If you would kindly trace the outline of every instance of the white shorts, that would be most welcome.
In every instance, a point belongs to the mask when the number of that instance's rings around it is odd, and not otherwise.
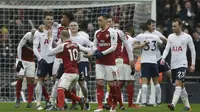
[[[117,68],[119,72],[119,80],[134,80],[134,77],[135,76],[131,75],[131,70],[132,72],[131,67],[132,66],[125,64],[117,64]]]
[[[17,75],[20,76],[18,75],[24,76],[25,75],[27,77],[35,77],[35,62],[26,61],[22,60],[22,63],[24,68],[25,69],[21,68]],[[15,65],[17,66],[19,60],[17,58],[16,60],[16,64]]]
[[[96,69],[95,67],[96,71],[96,79],[103,79],[107,81],[111,81],[118,80],[118,76],[117,67],[114,65],[110,66],[108,65],[96,64]]]
[[[53,66],[52,74],[53,73],[52,75],[56,75],[60,65],[62,63],[62,59],[60,58],[55,58]]]
[[[64,73],[60,79],[59,82],[58,87],[59,87],[63,88],[67,90],[71,90],[76,84],[79,78],[79,75],[74,73],[75,74],[69,73]]]

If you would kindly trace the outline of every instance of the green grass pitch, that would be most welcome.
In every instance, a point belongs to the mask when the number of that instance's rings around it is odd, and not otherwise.
[[[9,102],[10,103],[0,102],[0,112],[39,112],[36,109],[32,108],[29,109],[25,108],[26,104],[27,103],[21,103],[20,108],[14,108],[14,101],[13,103]],[[132,109],[126,108],[126,110],[122,111],[117,110],[119,111],[116,112],[169,112],[171,111],[167,108],[167,104],[162,104],[162,107],[145,107],[137,109]],[[92,104],[91,105],[91,110],[89,111],[83,110],[85,111],[78,110],[74,111],[64,110],[67,112],[93,112],[94,108],[95,110],[97,106],[98,105],[94,103]],[[200,112],[200,104],[191,104],[192,110],[191,112]],[[176,107],[176,108],[174,112],[181,112],[182,108],[183,108],[183,104],[178,104]],[[110,111],[104,110],[104,112],[108,112]],[[72,104],[68,104],[69,107]],[[45,110],[44,110],[40,112],[45,112]],[[127,107],[127,105],[124,106]]]

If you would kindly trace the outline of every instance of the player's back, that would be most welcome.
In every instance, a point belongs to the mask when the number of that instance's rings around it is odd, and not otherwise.
[[[64,71],[66,73],[78,73],[78,67],[77,65],[79,53],[79,49],[77,44],[72,42],[73,41],[66,41],[68,42],[64,43],[63,57]]]
[[[159,49],[156,47],[158,47],[157,45],[158,43],[162,43],[163,42],[159,39],[160,38],[152,34],[148,33],[142,33],[144,34],[139,34],[139,35],[135,37],[138,42],[139,40],[140,44],[143,44],[145,41],[150,43],[146,45],[142,50],[141,59],[141,63],[157,63],[157,58],[156,53],[157,51],[155,50]]]

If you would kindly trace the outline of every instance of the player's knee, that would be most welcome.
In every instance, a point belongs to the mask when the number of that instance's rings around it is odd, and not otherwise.
[[[175,81],[175,86],[179,86],[182,87],[183,85],[182,81],[178,80]]]
[[[34,82],[34,78],[30,77],[26,77],[28,85],[29,84],[33,84]]]

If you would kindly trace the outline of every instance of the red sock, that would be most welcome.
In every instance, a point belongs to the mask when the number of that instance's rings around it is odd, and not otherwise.
[[[29,103],[32,102],[33,94],[34,88],[34,84],[27,84],[28,86],[28,101]]]
[[[71,93],[71,99],[75,99],[73,100],[80,102],[80,97],[77,96],[73,93]]]
[[[99,108],[103,108],[103,103],[104,93],[103,86],[101,85],[97,85],[97,89],[96,93],[97,91],[97,96],[98,106]]]
[[[20,99],[20,95],[21,97],[20,93],[22,88],[22,82],[23,80],[18,79],[16,85],[16,98],[19,99]]]
[[[133,103],[133,99],[134,91],[133,86],[134,88],[133,84],[128,84],[130,85],[127,85],[126,89],[128,97],[128,106],[131,106]]]
[[[122,99],[121,94],[122,96],[121,91],[121,90],[119,86],[116,88],[117,92],[117,101],[118,101],[120,106],[123,106]]]
[[[45,86],[42,86],[42,95],[47,99],[45,100],[49,100],[49,95],[47,91]]]
[[[109,91],[108,99],[107,97],[107,102],[109,106],[112,106],[112,96],[110,92]]]
[[[57,105],[59,108],[63,108],[64,106],[65,93],[63,89],[60,88],[57,90],[58,94],[57,101],[58,99]]]
[[[112,97],[113,101],[113,103],[114,107],[117,103],[117,93],[118,95],[116,86],[110,86],[110,93]]]
[[[76,100],[71,98],[72,102],[72,105],[75,105],[76,104]],[[76,88],[75,86],[72,90],[72,93],[75,94],[76,94]]]

